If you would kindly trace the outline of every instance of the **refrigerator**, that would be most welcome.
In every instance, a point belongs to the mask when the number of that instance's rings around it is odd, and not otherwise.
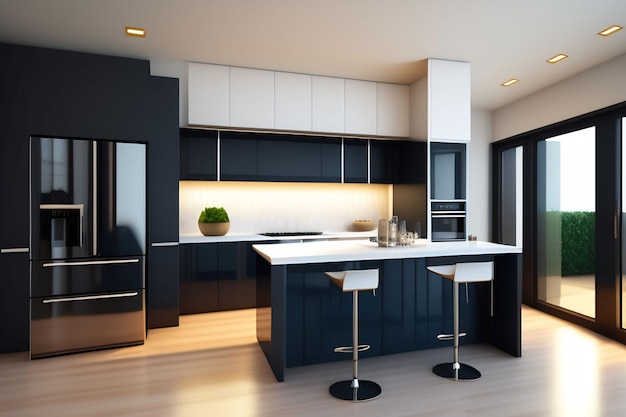
[[[38,358],[97,349],[141,344],[145,342],[146,326],[145,311],[146,219],[146,144],[102,140],[32,136],[30,140],[30,350],[30,358]]]

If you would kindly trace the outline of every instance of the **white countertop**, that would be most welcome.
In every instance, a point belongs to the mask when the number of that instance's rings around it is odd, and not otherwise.
[[[430,242],[423,240],[419,244],[409,247],[379,247],[376,243],[364,240],[337,240],[299,243],[257,244],[253,245],[254,250],[273,265],[282,265],[335,262],[393,259],[451,256],[476,255],[488,255],[522,253],[522,247],[511,246],[480,241],[440,242]]]
[[[377,230],[365,232],[341,232],[325,231],[320,235],[292,236],[272,237],[251,233],[228,233],[223,236],[204,236],[199,233],[179,236],[179,244],[206,243],[233,242],[246,241],[265,241],[272,242],[281,241],[320,240],[343,239],[367,239],[377,236]]]

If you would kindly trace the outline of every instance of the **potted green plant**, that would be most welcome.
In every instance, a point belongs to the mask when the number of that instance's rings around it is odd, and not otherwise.
[[[199,228],[202,234],[206,236],[221,236],[226,234],[230,227],[229,217],[226,211],[223,207],[206,207],[200,214],[198,221]]]

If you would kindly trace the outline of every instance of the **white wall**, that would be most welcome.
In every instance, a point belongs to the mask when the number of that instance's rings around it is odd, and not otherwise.
[[[151,60],[150,65],[151,75],[155,76],[179,78],[179,127],[186,127],[188,119],[188,63],[181,61],[159,61]]]
[[[495,111],[493,119],[493,135],[494,141],[509,137],[571,118],[626,101],[626,53],[607,62],[540,91]]]
[[[467,169],[468,175],[467,210],[467,234],[476,234],[479,240],[491,240],[491,229],[490,225],[491,211],[491,179],[490,144],[492,140],[492,111],[472,109],[471,122],[472,131],[471,132],[472,138],[468,145],[468,165]]]
[[[570,78],[501,108],[491,113],[472,109],[472,139],[469,156],[470,184],[468,193],[470,197],[468,219],[468,233],[477,233],[480,239],[482,230],[489,227],[490,203],[484,204],[491,199],[490,174],[476,165],[485,164],[490,165],[489,141],[493,142],[526,132],[626,101],[626,54],[625,54]]]

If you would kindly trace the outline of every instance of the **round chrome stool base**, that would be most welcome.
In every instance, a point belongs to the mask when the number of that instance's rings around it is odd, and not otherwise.
[[[471,366],[460,362],[460,369],[454,369],[453,363],[449,362],[450,363],[445,363],[439,364],[433,367],[432,372],[441,377],[450,379],[455,380],[473,380],[481,378],[481,374],[478,370]]]
[[[371,400],[379,396],[382,391],[381,386],[372,381],[366,380],[358,380],[359,388],[352,388],[353,384],[353,380],[346,380],[344,381],[340,381],[333,384],[329,387],[329,393],[338,399],[352,401],[364,401]]]

